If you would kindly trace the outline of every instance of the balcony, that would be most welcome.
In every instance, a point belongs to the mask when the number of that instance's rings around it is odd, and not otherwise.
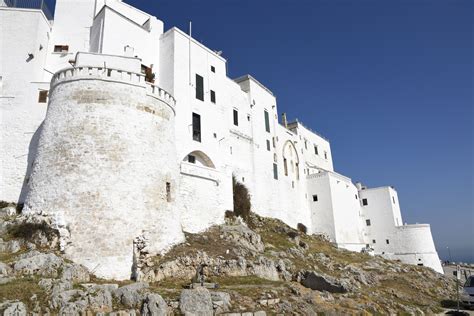
[[[41,10],[48,20],[52,20],[53,16],[46,3],[44,0],[0,0],[0,7],[9,7],[25,9],[36,9]]]

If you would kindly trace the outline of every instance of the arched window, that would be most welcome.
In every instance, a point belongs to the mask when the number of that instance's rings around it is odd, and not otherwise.
[[[186,155],[183,159],[183,161],[195,164],[199,166],[204,166],[206,167],[215,169],[215,166],[211,159],[204,152],[200,151],[194,151]]]
[[[296,180],[299,180],[299,159],[297,151],[293,143],[293,142],[289,141],[286,141],[283,147],[283,153],[282,151],[283,158],[285,175],[289,176],[289,172],[291,172],[291,176],[293,177],[294,176]],[[288,160],[290,164],[290,168],[288,168]]]

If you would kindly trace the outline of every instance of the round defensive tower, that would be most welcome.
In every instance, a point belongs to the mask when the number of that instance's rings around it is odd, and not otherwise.
[[[172,96],[157,86],[146,83],[138,64],[137,72],[96,66],[78,66],[60,71],[54,75],[51,84],[49,105],[42,129],[25,202],[24,213],[46,216],[60,231],[63,250],[68,258],[84,265],[97,275],[104,278],[129,279],[131,275],[134,240],[142,236],[147,242],[147,252],[161,252],[184,239],[174,205],[174,197],[177,187],[178,175],[174,131],[175,102]]]

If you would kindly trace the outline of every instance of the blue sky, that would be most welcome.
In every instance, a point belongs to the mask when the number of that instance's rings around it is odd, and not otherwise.
[[[126,2],[152,14],[164,21],[166,30],[174,25],[187,32],[189,19],[193,21],[193,37],[212,49],[221,50],[228,61],[229,78],[250,73],[274,92],[277,97],[279,112],[287,112],[290,119],[297,118],[330,139],[336,171],[371,186],[393,185],[398,191],[405,223],[430,223],[437,248],[442,258],[449,259],[447,247],[451,249],[452,260],[474,261],[473,148],[473,39],[474,0],[400,0],[396,1],[374,0],[343,1],[339,0],[251,0],[186,0],[126,0]]]

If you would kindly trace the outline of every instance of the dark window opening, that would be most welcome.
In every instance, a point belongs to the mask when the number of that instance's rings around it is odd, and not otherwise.
[[[370,219],[367,219],[366,221],[366,225],[369,226],[371,226],[371,222]]]
[[[362,202],[363,206],[367,206],[368,204],[368,200],[367,199],[363,199]]]
[[[54,52],[65,53],[67,53],[69,49],[69,46],[67,45],[55,45],[54,48]]]
[[[171,202],[171,184],[170,182],[166,182],[166,196],[167,202]]]
[[[274,163],[273,166],[273,175],[275,180],[278,180],[278,168],[276,163]]]
[[[390,244],[389,239],[386,239],[386,244]]]
[[[327,152],[325,150],[324,154],[324,158],[327,159],[328,155],[327,157]]]
[[[196,157],[192,155],[188,155],[188,162],[191,163],[195,164],[196,162]]]
[[[204,86],[203,77],[197,74],[196,75],[195,79],[196,81],[196,99],[203,101],[204,101]]]
[[[201,124],[200,115],[195,113],[192,113],[192,124],[193,136],[193,140],[200,142],[201,142]]]
[[[271,150],[270,146],[270,142],[271,141],[267,140],[266,141],[267,150],[270,151]]]
[[[318,196],[316,195],[314,195],[312,196],[313,202],[317,202],[318,200]]]
[[[233,124],[236,126],[238,126],[238,112],[235,108],[233,111]]]
[[[296,173],[296,179],[299,180],[299,163],[295,163]]]
[[[395,203],[395,199],[392,195],[392,199],[394,205]]]
[[[418,263],[417,266],[424,266],[424,264],[422,263]]]
[[[318,155],[318,146],[315,145],[314,148],[315,155]]]
[[[265,127],[266,132],[270,132],[270,127],[269,116],[268,111],[264,110]]]
[[[373,238],[372,243],[375,244],[376,242],[375,238],[374,240]]]
[[[288,176],[288,173],[287,160],[288,159],[284,158],[284,170],[285,176]]]
[[[41,103],[45,103],[47,102],[48,92],[47,90],[41,90],[40,92],[39,90],[38,102]]]
[[[213,66],[209,67],[211,68],[211,72],[215,73],[215,67]]]
[[[212,103],[216,103],[216,95],[215,91],[211,90],[210,91],[211,101]]]
[[[355,195],[355,199],[357,200],[358,199],[358,195],[356,193]]]

